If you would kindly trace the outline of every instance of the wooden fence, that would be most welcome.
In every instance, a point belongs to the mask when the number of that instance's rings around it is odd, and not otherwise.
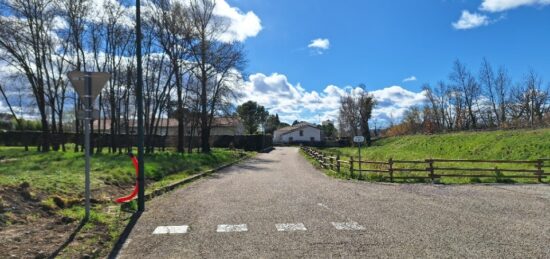
[[[505,181],[513,178],[534,179],[541,182],[548,177],[550,173],[545,173],[544,168],[550,166],[550,159],[524,160],[480,160],[458,159],[436,159],[414,160],[394,160],[391,158],[386,161],[378,161],[360,160],[352,156],[347,160],[342,159],[339,154],[335,155],[324,152],[308,147],[302,147],[302,149],[306,154],[318,162],[324,168],[346,176],[353,179],[364,179],[370,173],[376,173],[376,177],[382,180],[388,180],[392,182],[397,179],[418,179],[435,181],[436,179],[447,178],[495,178],[497,182]],[[521,165],[525,168],[506,168],[502,166],[508,164]],[[456,166],[459,165],[468,165],[468,167]]]

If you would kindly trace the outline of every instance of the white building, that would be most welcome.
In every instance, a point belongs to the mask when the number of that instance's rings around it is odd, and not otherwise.
[[[274,131],[273,140],[274,143],[284,144],[288,143],[299,142],[321,142],[321,130],[316,126],[306,122],[302,122],[295,125],[282,128]]]

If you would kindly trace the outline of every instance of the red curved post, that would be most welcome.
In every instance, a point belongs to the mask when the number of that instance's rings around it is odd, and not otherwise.
[[[132,200],[137,196],[138,192],[138,181],[137,179],[139,171],[138,168],[139,170],[138,162],[135,156],[131,153],[129,154],[131,158],[135,169],[136,175],[136,181],[133,192],[130,195],[118,198],[114,201],[117,203],[124,203],[128,202]]]

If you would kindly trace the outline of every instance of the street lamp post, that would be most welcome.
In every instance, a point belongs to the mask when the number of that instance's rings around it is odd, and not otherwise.
[[[141,44],[142,38],[141,31],[140,0],[136,0],[136,48],[137,70],[136,100],[138,122],[138,169],[138,211],[143,212],[145,209],[145,203],[144,190],[145,186],[144,181],[144,133],[143,125],[144,121],[143,114],[143,101],[142,96],[143,96],[142,61],[142,51]]]

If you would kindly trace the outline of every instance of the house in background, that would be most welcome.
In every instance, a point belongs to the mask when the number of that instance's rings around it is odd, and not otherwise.
[[[277,144],[299,143],[310,142],[321,142],[321,129],[314,125],[306,122],[302,122],[295,125],[282,128],[278,129],[274,131],[273,142]]]
[[[238,135],[244,135],[245,131],[244,126],[238,118],[230,117],[214,117],[211,126],[210,136],[216,136],[229,135],[233,136]],[[178,128],[178,121],[175,119],[171,119],[162,118],[158,120],[158,126],[157,135],[164,136],[166,135],[171,136],[177,136]],[[110,133],[111,125],[110,119],[102,119],[100,120],[94,120],[93,124],[94,130],[100,129],[100,133]],[[129,120],[129,128],[130,134],[136,134],[137,130],[137,121],[133,120]],[[191,124],[187,123],[184,128],[186,137],[191,135]],[[196,125],[192,135],[195,136],[199,136],[200,129],[200,125]],[[126,126],[125,124],[121,126],[123,133]]]

